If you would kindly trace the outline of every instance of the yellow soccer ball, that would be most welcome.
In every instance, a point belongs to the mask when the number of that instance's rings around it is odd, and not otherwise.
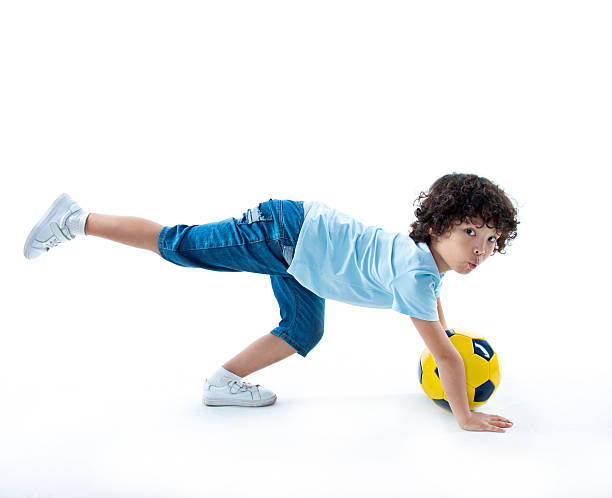
[[[465,329],[451,329],[446,331],[448,337],[463,358],[466,376],[468,403],[471,410],[486,403],[499,385],[501,376],[498,356],[486,339]],[[443,390],[434,358],[430,351],[426,347],[419,358],[418,373],[419,382],[425,393],[435,404],[446,410],[451,411],[450,405]]]

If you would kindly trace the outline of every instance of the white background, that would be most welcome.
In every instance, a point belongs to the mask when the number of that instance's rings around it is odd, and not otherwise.
[[[0,497],[281,497],[610,496],[609,454],[612,449],[609,296],[610,195],[606,174],[611,162],[611,8],[607,2],[317,2],[15,2],[0,3],[0,147],[2,220],[2,323],[0,342]],[[154,254],[94,237],[80,237],[32,261],[22,255],[26,235],[56,197],[65,191],[91,212],[144,217],[165,225],[206,223],[234,216],[267,199],[320,200],[368,224],[406,233],[414,218],[413,200],[443,173],[477,173],[499,184],[519,206],[519,235],[504,255],[497,254],[468,276],[448,272],[441,297],[449,327],[472,329],[487,337],[500,356],[502,383],[482,412],[504,415],[516,424],[505,433],[467,432],[423,395],[416,377],[417,360],[424,345],[408,317],[389,310],[367,309],[327,300],[325,337],[306,359],[296,355],[245,378],[277,392],[277,404],[262,409],[201,407],[202,381],[226,361],[279,323],[278,308],[267,275],[220,273],[172,265]]]

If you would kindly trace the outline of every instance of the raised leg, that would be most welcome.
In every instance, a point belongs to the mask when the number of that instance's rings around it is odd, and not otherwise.
[[[279,337],[271,333],[269,333],[254,342],[243,351],[223,365],[223,368],[241,377],[245,377],[254,372],[288,357],[297,352],[292,347]]]
[[[127,216],[119,216],[90,213],[87,219],[85,227],[85,234],[101,237],[117,242],[139,248],[151,250],[159,255],[157,240],[163,225],[142,218]]]

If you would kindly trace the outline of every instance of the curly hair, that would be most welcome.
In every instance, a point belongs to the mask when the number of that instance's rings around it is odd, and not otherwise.
[[[441,177],[433,183],[428,192],[421,192],[413,204],[420,203],[415,212],[417,220],[410,225],[411,229],[409,236],[416,242],[431,243],[431,234],[441,235],[451,229],[453,224],[457,222],[469,222],[471,218],[480,217],[488,227],[496,229],[501,235],[497,240],[493,254],[497,252],[505,254],[504,249],[507,243],[516,238],[517,234],[517,210],[503,190],[498,186],[486,178],[471,174],[452,173]]]

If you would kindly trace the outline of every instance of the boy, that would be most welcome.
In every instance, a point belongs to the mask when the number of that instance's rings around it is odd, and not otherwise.
[[[203,403],[210,406],[266,406],[276,402],[276,395],[268,389],[242,381],[243,377],[296,353],[305,357],[323,335],[325,298],[329,298],[360,306],[390,308],[409,316],[435,359],[443,387],[458,423],[462,429],[504,432],[513,423],[504,417],[469,411],[463,360],[445,333],[446,325],[439,298],[440,286],[447,270],[468,275],[492,253],[502,251],[507,240],[516,238],[516,210],[503,191],[487,179],[476,175],[452,173],[437,179],[427,193],[421,192],[411,234],[393,233],[360,222],[321,203],[272,199],[246,211],[241,219],[231,218],[209,224],[165,226],[140,218],[104,215],[85,211],[66,194],[60,196],[30,232],[24,247],[24,257],[31,259],[79,235],[93,235],[152,251],[176,265],[220,271],[244,271],[270,275],[273,291],[279,304],[282,318],[278,326],[226,363],[205,381]]]

